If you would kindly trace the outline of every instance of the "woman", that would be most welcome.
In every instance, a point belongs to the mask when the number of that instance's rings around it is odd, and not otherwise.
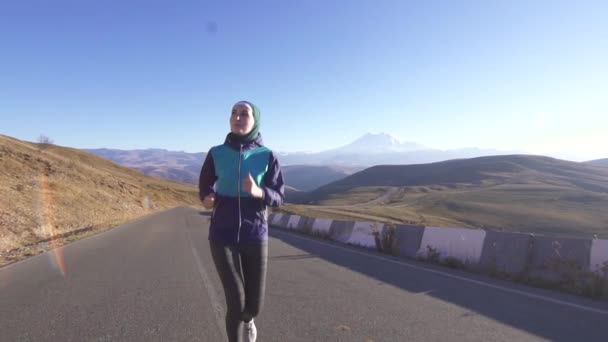
[[[243,340],[254,342],[258,333],[253,320],[260,312],[264,299],[268,249],[268,214],[267,207],[276,207],[282,204],[284,199],[284,187],[282,173],[277,159],[272,151],[263,145],[260,129],[260,112],[256,106],[246,101],[240,101],[233,106],[230,121],[231,132],[227,135],[224,144],[212,147],[207,155],[202,168],[199,181],[200,197],[206,209],[213,209],[209,233],[210,248],[217,271],[223,284],[227,307],[226,322],[226,331],[230,341],[241,341],[241,332],[244,327]]]

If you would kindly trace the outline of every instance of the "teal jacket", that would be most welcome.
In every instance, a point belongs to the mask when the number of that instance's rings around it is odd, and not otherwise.
[[[224,244],[253,243],[268,240],[268,207],[278,207],[284,202],[284,185],[282,173],[278,160],[273,152],[263,145],[262,134],[258,134],[257,138],[253,141],[241,144],[230,139],[230,134],[225,140],[224,144],[212,147],[207,155],[202,167],[199,182],[199,194],[201,201],[209,194],[215,193],[215,206],[212,213],[209,234],[209,240],[220,242]],[[256,183],[263,191],[263,199],[255,198],[241,188],[244,181],[250,172]]]

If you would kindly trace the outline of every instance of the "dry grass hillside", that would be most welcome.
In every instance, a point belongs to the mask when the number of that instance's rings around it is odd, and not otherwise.
[[[393,165],[375,166],[308,193],[302,202],[309,205],[287,205],[281,210],[303,215],[320,217],[395,222],[439,226],[466,227],[500,231],[513,231],[553,235],[608,238],[608,168],[588,164],[565,161],[541,156],[513,155],[474,158],[419,165]]]
[[[0,266],[39,252],[45,249],[96,233],[152,212],[181,205],[199,205],[196,187],[151,177],[80,150],[47,144],[35,144],[0,135]]]

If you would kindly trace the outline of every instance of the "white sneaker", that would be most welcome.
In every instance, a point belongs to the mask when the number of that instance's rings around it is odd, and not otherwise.
[[[253,319],[249,322],[244,323],[244,337],[243,341],[246,342],[255,342],[257,337],[257,330],[255,325]]]

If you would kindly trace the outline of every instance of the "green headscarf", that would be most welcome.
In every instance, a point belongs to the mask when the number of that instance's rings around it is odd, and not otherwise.
[[[261,117],[260,111],[255,105],[248,101],[238,101],[235,105],[239,103],[246,103],[252,108],[253,112],[254,121],[254,125],[251,131],[247,135],[243,136],[238,135],[231,133],[230,134],[234,140],[241,142],[249,142],[255,140],[257,137],[259,132]]]

